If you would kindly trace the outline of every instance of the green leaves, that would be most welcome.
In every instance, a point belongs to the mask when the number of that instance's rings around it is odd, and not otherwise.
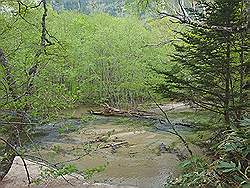
[[[228,172],[237,171],[240,167],[240,165],[237,169],[235,162],[234,164],[231,160],[231,162],[219,161],[219,165],[218,163],[217,168],[223,172],[227,173]]]
[[[62,12],[59,16],[55,17],[50,29],[54,32],[58,39],[66,44],[69,66],[67,70],[61,69],[61,74],[65,74],[67,84],[65,83],[66,88],[74,102],[97,103],[109,102],[113,105],[118,105],[126,103],[130,103],[147,98],[147,91],[149,88],[146,84],[154,84],[158,81],[156,77],[147,67],[148,65],[156,62],[165,56],[165,48],[159,48],[155,49],[153,48],[143,47],[149,43],[154,43],[158,38],[158,28],[152,27],[153,31],[148,31],[136,17],[120,18],[113,17],[106,14],[96,14],[91,16],[87,16],[71,12]],[[68,32],[61,32],[63,30]]]
[[[97,173],[103,172],[107,167],[107,164],[103,165],[101,165],[94,168],[89,168],[84,170],[83,173],[85,177],[85,178],[89,179],[95,175]]]
[[[206,161],[198,157],[193,157],[190,159],[186,160],[181,163],[181,166],[183,170],[183,174],[174,181],[172,182],[175,186],[179,185],[197,187],[204,184],[204,187],[230,187],[245,186],[249,185],[249,162],[248,158],[249,154],[249,140],[247,136],[248,134],[249,124],[247,129],[246,123],[250,121],[247,119],[241,122],[238,127],[234,129],[226,130],[221,133],[221,141],[216,143],[217,142],[212,142],[210,149],[213,147],[214,153],[212,153],[214,160],[211,159]]]
[[[1,64],[0,67],[0,79],[2,79],[5,75],[5,70],[3,66]]]
[[[69,164],[70,165],[66,165],[62,167],[62,168],[55,172],[57,173],[53,174],[56,176],[60,176],[70,174],[77,172],[77,169],[75,165]]]
[[[64,165],[64,166],[58,169],[52,169],[48,168],[44,169],[41,173],[41,179],[44,180],[49,177],[56,178],[60,177],[61,176],[68,175],[74,173],[76,173],[78,171],[75,165],[69,164],[68,165]]]

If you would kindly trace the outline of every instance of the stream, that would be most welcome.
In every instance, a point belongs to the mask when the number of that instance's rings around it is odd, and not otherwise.
[[[126,186],[133,186],[143,188],[157,188],[164,187],[165,183],[171,178],[176,177],[179,173],[177,166],[181,159],[178,153],[187,154],[187,152],[176,136],[167,132],[167,130],[171,130],[171,126],[162,126],[159,122],[147,120],[142,120],[120,117],[111,117],[86,115],[85,111],[79,114],[74,115],[82,118],[78,119],[69,119],[37,127],[35,141],[39,147],[39,152],[35,149],[30,148],[29,154],[35,156],[39,155],[51,163],[62,163],[63,165],[72,164],[76,166],[79,170],[85,174],[87,182],[94,183],[106,183],[111,185]],[[189,133],[190,128],[179,126],[175,128],[183,134]],[[166,148],[172,148],[177,146],[179,152],[172,152]],[[78,110],[73,113],[80,113]]]

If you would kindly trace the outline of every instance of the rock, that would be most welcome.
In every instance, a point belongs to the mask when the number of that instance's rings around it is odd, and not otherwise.
[[[1,183],[0,181],[0,188],[42,188],[46,187],[47,188],[70,188],[68,187],[77,188],[136,188],[133,186],[126,186],[112,185],[100,183],[94,183],[92,184],[84,182],[84,179],[81,177],[74,178],[74,177],[68,175],[64,176],[67,181],[69,182],[67,182],[62,178],[61,178],[46,180],[47,181],[38,185],[32,183],[29,187],[28,183],[25,169],[23,165],[23,163],[20,157],[15,157],[13,164],[9,172],[5,177]],[[32,180],[34,181],[40,175],[41,169],[43,165],[40,165],[36,163],[29,161],[30,160],[25,160],[26,163]],[[43,167],[44,169],[47,167]],[[67,183],[70,182],[71,184]],[[73,175],[76,176],[78,175]]]
[[[159,146],[160,153],[165,153],[167,150],[166,145],[163,143],[162,142]]]

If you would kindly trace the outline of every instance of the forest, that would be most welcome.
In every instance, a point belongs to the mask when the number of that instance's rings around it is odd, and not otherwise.
[[[117,0],[0,0],[0,188],[48,187],[53,188],[84,187],[103,188],[153,188],[172,187],[233,188],[250,186],[250,141],[249,94],[250,83],[249,70],[249,20],[250,6],[248,0]]]

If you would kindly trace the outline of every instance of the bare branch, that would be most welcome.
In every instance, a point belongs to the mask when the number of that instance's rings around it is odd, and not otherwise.
[[[171,122],[168,117],[167,114],[160,106],[152,96],[149,91],[148,93],[150,97],[154,102],[160,110],[164,115],[165,118],[167,122],[171,127],[173,131],[174,132],[169,132],[176,135],[177,135],[183,143],[191,156],[193,155],[193,154],[190,148],[189,147],[189,146],[185,139],[179,134],[175,128],[175,125],[171,123]],[[162,121],[159,122],[163,125],[166,125],[166,123]]]
[[[16,154],[16,155],[20,157],[24,165],[28,181],[29,185],[31,184],[30,174],[29,173],[26,162],[22,156],[16,149],[14,146],[4,139],[0,137],[1,142],[2,141],[10,147]]]

